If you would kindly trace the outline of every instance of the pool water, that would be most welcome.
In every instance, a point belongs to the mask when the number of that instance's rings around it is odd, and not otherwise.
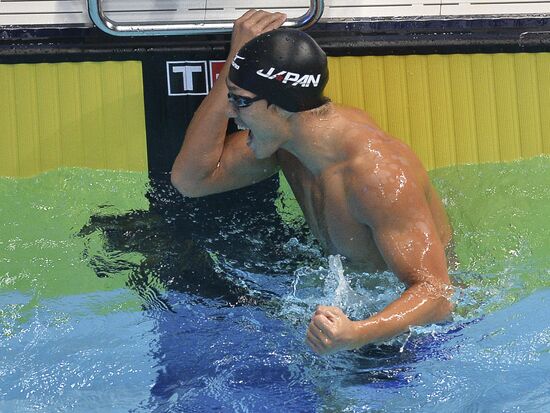
[[[550,157],[539,157],[521,162],[453,167],[432,171],[431,176],[448,209],[454,228],[459,267],[451,272],[456,288],[454,320],[442,325],[419,327],[386,343],[326,357],[316,356],[304,343],[305,330],[317,303],[341,305],[354,318],[368,317],[400,294],[404,288],[391,273],[357,273],[341,257],[324,257],[296,210],[295,201],[284,191],[274,200],[264,186],[197,200],[182,199],[169,185],[167,176],[149,178],[145,174],[71,169],[52,171],[30,179],[0,178],[0,412],[441,412],[550,412],[550,311],[550,256],[548,252],[550,225]]]

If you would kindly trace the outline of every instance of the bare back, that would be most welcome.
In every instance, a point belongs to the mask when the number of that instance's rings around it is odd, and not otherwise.
[[[422,193],[422,197],[427,204],[442,243],[445,247],[451,239],[451,230],[445,210],[420,161],[407,145],[381,131],[373,121],[364,112],[351,108],[337,107],[338,113],[343,122],[331,132],[340,135],[336,137],[342,142],[342,156],[329,168],[317,177],[306,168],[295,156],[284,150],[277,151],[277,159],[293,191],[313,234],[319,239],[328,252],[341,254],[370,270],[385,269],[386,266],[373,237],[372,228],[357,219],[357,209],[367,207],[356,201],[357,182],[369,181],[380,191],[384,192],[383,201],[391,202],[392,197],[406,196],[400,194],[400,187],[407,185]],[[375,201],[369,207],[384,208],[382,203]]]

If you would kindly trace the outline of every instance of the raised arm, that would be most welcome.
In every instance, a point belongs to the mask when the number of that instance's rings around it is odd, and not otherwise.
[[[266,178],[276,172],[278,168],[274,158],[257,160],[246,144],[248,131],[242,131],[226,136],[228,117],[228,105],[226,80],[231,62],[238,51],[247,41],[260,34],[274,29],[280,26],[287,17],[283,14],[249,10],[234,23],[230,52],[225,65],[211,91],[200,105],[187,129],[183,144],[172,168],[171,179],[173,185],[184,195],[194,197],[217,193],[249,185]]]
[[[338,307],[318,307],[309,328],[307,341],[316,352],[322,354],[344,349],[358,348],[368,343],[386,340],[408,330],[411,326],[428,324],[442,321],[448,317],[452,310],[452,305],[449,299],[452,294],[452,287],[449,279],[444,246],[441,241],[423,190],[410,179],[400,193],[393,188],[384,187],[386,194],[393,189],[395,196],[392,200],[381,194],[381,186],[372,183],[361,190],[352,202],[356,203],[358,220],[371,227],[377,245],[389,267],[407,287],[404,293],[380,312],[365,320],[351,321]]]

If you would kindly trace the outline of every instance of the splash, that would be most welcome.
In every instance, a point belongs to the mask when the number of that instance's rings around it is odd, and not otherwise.
[[[321,260],[321,265],[316,268],[305,266],[300,267],[294,271],[292,284],[287,294],[282,296],[280,310],[278,316],[293,324],[304,327],[309,321],[317,306],[321,305],[334,306],[341,308],[351,319],[366,319],[389,304],[401,294],[404,287],[391,272],[374,273],[346,271],[345,260],[338,255],[332,255]]]
[[[340,255],[331,255],[329,258],[329,271],[325,286],[332,289],[332,285],[335,281],[337,284],[333,294],[332,305],[345,309],[356,306],[362,302],[361,298],[351,287],[344,274],[344,270]]]

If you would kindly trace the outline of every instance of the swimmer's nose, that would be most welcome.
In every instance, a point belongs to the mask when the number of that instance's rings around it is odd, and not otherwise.
[[[233,104],[227,100],[227,106],[226,113],[228,118],[236,118],[238,113]]]

